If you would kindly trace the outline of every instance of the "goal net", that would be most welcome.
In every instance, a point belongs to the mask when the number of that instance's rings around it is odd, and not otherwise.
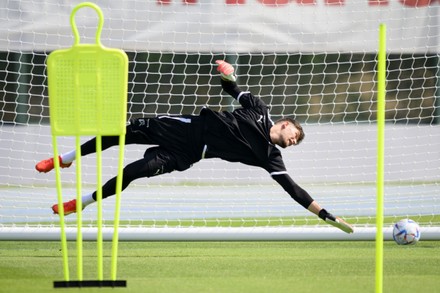
[[[422,225],[422,235],[439,235],[440,219],[440,43],[439,2],[428,0],[367,0],[363,1],[325,0],[214,0],[167,0],[95,1],[103,10],[105,20],[101,39],[104,46],[124,49],[129,56],[128,119],[155,115],[197,114],[206,106],[219,111],[237,109],[238,103],[222,91],[214,64],[216,59],[224,59],[236,67],[239,86],[264,100],[270,106],[273,120],[292,115],[303,124],[306,138],[300,145],[281,151],[290,176],[330,212],[344,218],[355,226],[356,234],[348,236],[329,226],[300,206],[262,169],[214,159],[202,160],[186,171],[137,180],[122,193],[120,239],[267,239],[357,239],[373,239],[376,213],[376,170],[377,136],[376,119],[378,27],[380,23],[388,24],[385,147],[385,239],[390,239],[390,226],[401,218],[410,218]],[[55,172],[39,173],[33,168],[37,162],[52,156],[47,85],[46,60],[51,51],[72,46],[73,40],[69,19],[71,11],[81,1],[5,1],[0,4],[0,82],[1,89],[0,162],[1,201],[0,207],[0,238],[49,239],[59,237],[57,216],[49,208],[56,203]],[[97,19],[93,10],[83,9],[75,16],[82,42],[94,43]],[[82,159],[83,193],[96,190],[96,156],[90,155]],[[117,174],[118,148],[103,152],[103,182]],[[65,201],[75,198],[75,168],[62,169],[63,195]],[[83,211],[85,238],[95,236],[96,204]],[[114,197],[103,201],[105,229],[111,230],[114,211]],[[124,162],[129,163],[142,157],[146,146],[128,145]],[[58,140],[60,154],[75,149],[74,137],[63,137]],[[69,230],[75,227],[75,214],[66,217]]]

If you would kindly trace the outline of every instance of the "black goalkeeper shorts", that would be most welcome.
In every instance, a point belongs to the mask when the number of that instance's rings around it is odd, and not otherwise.
[[[132,119],[127,127],[126,140],[126,144],[142,144],[155,145],[158,147],[151,147],[145,151],[144,158],[154,164],[154,161],[161,161],[167,170],[161,170],[165,173],[175,170],[181,171],[186,170],[201,159],[204,145],[203,135],[204,127],[204,117],[188,115],[189,116],[161,116],[153,118],[148,118]]]

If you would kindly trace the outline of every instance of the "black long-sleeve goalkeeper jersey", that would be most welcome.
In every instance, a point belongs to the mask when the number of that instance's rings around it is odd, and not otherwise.
[[[261,167],[267,171],[271,175],[273,179],[279,183],[290,196],[304,207],[307,208],[313,200],[308,193],[296,184],[287,173],[280,150],[271,142],[270,135],[270,130],[274,123],[270,118],[269,107],[260,99],[254,96],[249,92],[245,92],[240,90],[235,82],[226,81],[222,79],[222,88],[240,103],[242,107],[231,112],[219,112],[213,111],[208,108],[202,109],[201,116],[205,117],[205,129],[204,138],[206,145],[206,149],[204,155],[205,158],[220,158],[232,162],[240,162],[249,165]]]

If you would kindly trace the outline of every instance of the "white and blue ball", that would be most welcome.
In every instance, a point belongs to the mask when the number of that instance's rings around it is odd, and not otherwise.
[[[396,243],[400,245],[414,245],[419,241],[421,234],[419,225],[414,221],[410,219],[403,219],[394,224],[393,231],[393,238]]]

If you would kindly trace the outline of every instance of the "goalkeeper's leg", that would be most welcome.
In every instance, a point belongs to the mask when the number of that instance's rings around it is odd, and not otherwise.
[[[157,176],[165,173],[169,173],[173,171],[177,168],[175,155],[159,147],[154,147],[147,150],[143,159],[141,159],[127,165],[123,170],[122,185],[122,190],[128,187],[131,182],[140,178]],[[115,194],[116,192],[116,185],[117,177],[113,177],[102,186],[102,198],[104,199]],[[88,205],[95,202],[97,198],[95,192],[82,196],[82,210]],[[76,199],[65,202],[64,205],[65,215],[77,212]],[[53,204],[52,209],[55,214],[58,214],[58,204]],[[190,167],[190,161],[187,166]]]
[[[35,167],[37,171],[46,173],[54,169],[55,162],[54,164],[54,158],[50,158],[41,161],[37,163]],[[63,161],[61,156],[58,156],[59,163],[61,168],[67,168],[71,166],[72,162],[67,162]]]
[[[148,177],[144,172],[147,167],[148,170],[148,165],[143,158],[130,164],[125,167],[123,172],[122,187],[122,191],[134,180],[138,178],[144,177]],[[102,190],[102,198],[104,199],[113,195],[116,193],[116,185],[117,177],[113,177],[103,185]],[[64,209],[66,215],[73,213],[77,211],[76,200],[74,199],[63,203]],[[95,192],[82,196],[82,210],[88,205],[92,203],[96,202],[96,190]],[[54,204],[52,207],[54,214],[58,214],[58,204]]]
[[[150,141],[148,137],[144,135],[138,128],[134,128],[134,122],[131,122],[127,127],[125,138],[125,144],[155,144]],[[72,150],[59,156],[59,160],[61,168],[66,168],[70,167],[72,163],[76,158],[76,150]],[[48,159],[38,162],[35,167],[37,171],[47,173],[54,169],[54,161],[53,157]],[[96,152],[96,138],[94,138],[81,145],[81,156],[85,156]],[[119,145],[119,136],[102,136],[102,150],[108,149],[113,146]]]
[[[76,150],[71,151],[63,154],[58,157],[61,168],[67,168],[71,166],[76,157]],[[54,169],[54,158],[51,158],[40,161],[35,167],[37,171],[45,173],[49,172]],[[81,155],[84,156],[96,152],[96,138],[94,138],[81,145]],[[106,149],[119,144],[119,136],[103,136],[102,139],[102,150]]]

